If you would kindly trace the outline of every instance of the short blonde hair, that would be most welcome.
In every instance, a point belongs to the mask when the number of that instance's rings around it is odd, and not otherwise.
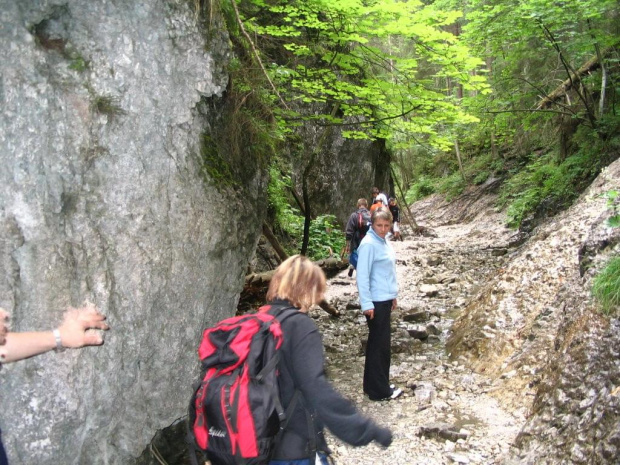
[[[300,309],[305,310],[309,309],[312,305],[317,304],[323,299],[326,289],[326,280],[324,272],[319,267],[306,257],[299,255],[295,255],[290,257],[280,264],[270,282],[269,288],[266,297],[269,302],[275,299],[282,299],[287,300],[294,306]]]
[[[393,221],[393,217],[390,211],[387,207],[383,206],[378,208],[372,213],[371,218],[371,223],[374,224],[377,219],[381,219],[389,221],[391,224]]]

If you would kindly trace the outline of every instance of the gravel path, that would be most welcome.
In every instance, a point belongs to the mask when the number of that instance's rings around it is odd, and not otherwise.
[[[531,398],[527,392],[521,406],[512,411],[506,411],[500,405],[501,387],[483,375],[474,373],[457,354],[446,354],[444,344],[453,319],[491,278],[505,262],[506,248],[514,233],[503,227],[503,218],[490,210],[481,212],[478,218],[465,225],[437,226],[427,223],[436,237],[409,236],[402,242],[392,242],[396,252],[400,291],[399,308],[393,315],[393,350],[391,376],[393,382],[404,389],[405,393],[397,400],[386,402],[371,402],[362,394],[363,351],[362,346],[367,334],[365,322],[359,311],[354,277],[349,279],[345,271],[329,281],[328,300],[344,314],[336,320],[319,310],[312,311],[323,334],[330,377],[340,392],[355,402],[364,413],[392,429],[394,436],[393,444],[387,450],[375,444],[355,449],[330,436],[329,441],[337,464],[501,464],[524,422]],[[411,337],[407,330],[413,326],[428,330],[430,336],[423,341]],[[404,322],[405,315],[415,316],[416,322]]]

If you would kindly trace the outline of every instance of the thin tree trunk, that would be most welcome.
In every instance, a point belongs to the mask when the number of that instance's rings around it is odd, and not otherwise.
[[[302,246],[300,252],[301,255],[307,255],[307,251],[309,242],[309,233],[311,218],[311,214],[308,191],[307,180],[310,170],[314,163],[314,150],[313,152],[310,161],[303,173],[302,178],[302,192],[303,202],[305,210],[304,217],[304,224]]]
[[[459,170],[463,180],[467,182],[467,180],[464,171],[460,150],[458,139],[459,138],[455,138],[455,150],[458,163],[459,167]]]
[[[496,159],[500,157],[498,148],[496,142],[496,140],[495,127],[493,126],[491,134],[491,148],[492,156],[495,160]]]
[[[400,193],[400,197],[402,200],[404,215],[408,222],[414,232],[418,230],[419,227],[412,214],[406,201],[404,193],[398,180],[394,172],[391,168],[391,174],[394,181]]]
[[[322,148],[328,134],[333,131],[331,127],[326,127],[320,137],[318,144],[314,147],[310,156],[310,160],[304,170],[302,176],[302,191],[303,203],[305,211],[304,218],[304,229],[302,245],[300,253],[302,255],[306,255],[309,241],[309,233],[311,218],[311,211],[309,199],[307,180],[310,172],[315,162],[316,157]],[[331,115],[333,118],[339,109],[339,104],[336,104],[332,110]]]
[[[302,200],[296,190],[292,187],[291,186],[290,191],[295,201],[303,215],[305,216],[305,208]]]
[[[263,234],[275,251],[280,259],[281,262],[288,258],[288,254],[284,250],[275,236],[267,224],[263,222],[262,229]]]

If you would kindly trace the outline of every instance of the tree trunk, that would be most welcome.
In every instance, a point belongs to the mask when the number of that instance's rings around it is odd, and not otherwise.
[[[462,161],[458,139],[459,138],[455,138],[455,150],[459,168],[460,173],[464,181],[467,182],[463,166]]]
[[[496,159],[500,157],[499,155],[499,151],[497,146],[496,141],[495,127],[492,128],[491,137],[491,150],[493,159]]]
[[[419,226],[415,220],[413,215],[409,209],[403,191],[399,182],[392,169],[391,171],[391,175],[399,191],[402,201],[402,205],[405,207],[402,210],[406,219],[414,232],[419,230]]]
[[[254,273],[246,276],[244,287],[240,295],[238,307],[238,313],[244,313],[250,311],[265,302],[268,289],[272,278],[275,273],[275,269],[260,273]],[[328,278],[334,276],[341,271],[347,268],[348,263],[334,258],[331,258],[315,262],[325,273]],[[339,316],[339,311],[325,300],[318,304],[324,310],[333,316]]]
[[[275,236],[267,224],[263,222],[262,229],[263,234],[275,251],[280,259],[281,262],[288,258],[288,254],[284,250]]]

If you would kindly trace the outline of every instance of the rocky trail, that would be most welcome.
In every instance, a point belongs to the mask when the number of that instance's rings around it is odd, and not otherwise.
[[[463,357],[446,352],[445,342],[453,320],[477,292],[501,269],[510,253],[515,233],[505,228],[503,217],[489,209],[475,221],[466,224],[436,225],[433,220],[418,212],[418,220],[431,231],[431,236],[408,236],[401,242],[391,242],[397,254],[397,270],[400,290],[399,307],[392,315],[392,354],[391,381],[404,389],[404,395],[393,401],[371,402],[362,393],[363,347],[367,334],[365,321],[360,312],[354,276],[348,278],[346,270],[329,281],[328,300],[342,312],[341,318],[333,318],[318,309],[312,312],[323,334],[329,375],[338,390],[354,402],[367,415],[392,429],[395,440],[387,450],[376,444],[361,448],[352,448],[332,437],[329,441],[337,464],[487,464],[502,463],[525,420],[525,414],[534,396],[528,394],[520,406],[508,411],[497,402],[502,389],[490,379],[471,370]]]

